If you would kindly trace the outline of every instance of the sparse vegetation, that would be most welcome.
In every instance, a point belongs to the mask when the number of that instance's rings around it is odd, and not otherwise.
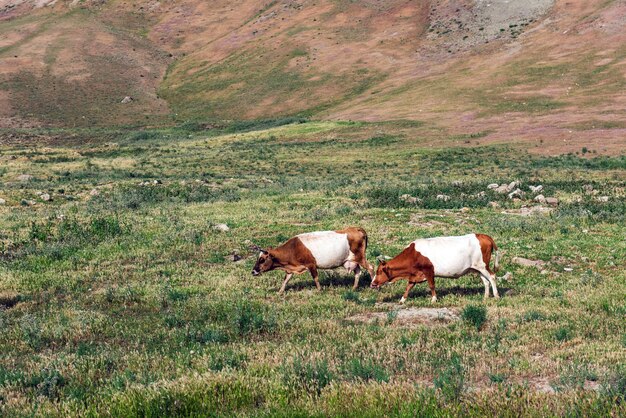
[[[139,141],[133,130],[94,131],[94,142],[50,145],[46,151],[29,145],[2,147],[11,158],[0,173],[0,195],[7,203],[0,207],[0,339],[0,409],[4,415],[38,411],[49,415],[115,414],[119,415],[233,413],[245,415],[274,415],[306,410],[326,415],[358,414],[403,415],[432,410],[444,415],[523,411],[557,415],[574,407],[585,415],[623,414],[622,372],[618,367],[624,347],[624,288],[624,166],[619,158],[534,157],[515,145],[435,149],[420,146],[421,133],[429,124],[322,122],[287,120],[156,129]],[[377,293],[364,287],[351,291],[353,277],[342,272],[321,272],[322,292],[316,293],[307,275],[293,277],[283,298],[275,295],[283,275],[273,272],[254,279],[249,274],[255,255],[249,245],[273,246],[302,231],[339,228],[359,224],[368,231],[370,262],[378,255],[394,255],[415,237],[483,232],[493,235],[502,253],[502,270],[512,272],[512,279],[499,283],[503,298],[482,303],[483,284],[476,276],[437,280],[439,303],[460,311],[465,323],[443,322],[406,328],[391,306],[381,321],[368,324],[346,323],[347,316],[376,311],[399,298],[405,287],[393,283]],[[530,195],[529,185],[543,184],[545,196],[558,196],[561,201],[550,215],[521,216],[514,213],[533,196],[518,202],[486,188],[487,184],[515,181]],[[546,273],[510,263],[512,256],[547,260]],[[430,306],[427,287],[417,285],[408,303],[421,307]],[[528,376],[549,382],[558,391],[547,400]],[[565,368],[564,356],[581,360],[576,367]],[[485,389],[498,391],[507,402],[498,403]],[[29,183],[13,181],[22,173],[33,174]],[[598,392],[581,389],[590,381],[602,388]],[[457,144],[458,136],[442,137],[442,144]],[[421,199],[413,203],[400,199],[404,192]],[[36,192],[48,192],[53,200],[43,201]],[[229,224],[226,233],[213,228],[220,223]],[[503,209],[493,209],[488,202],[497,201]],[[376,159],[362,157],[376,149]],[[33,200],[36,204],[21,206],[21,200]]]

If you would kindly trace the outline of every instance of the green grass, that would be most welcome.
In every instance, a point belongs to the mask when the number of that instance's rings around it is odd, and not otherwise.
[[[190,121],[171,128],[135,129],[13,130],[22,135],[51,135],[57,139],[45,148],[27,144],[1,145],[5,163],[0,173],[0,196],[8,202],[0,210],[0,414],[10,416],[191,416],[222,415],[265,416],[287,415],[410,416],[416,414],[445,416],[524,415],[548,416],[563,415],[600,416],[624,414],[624,300],[626,290],[624,228],[624,168],[622,157],[539,157],[514,145],[456,148],[459,138],[439,133],[440,148],[424,146],[423,138],[434,133],[429,124],[402,121],[378,123],[318,122],[299,119],[274,119],[249,122]],[[254,277],[250,274],[256,254],[251,245],[274,246],[303,231],[340,228],[359,224],[369,232],[368,260],[380,255],[394,256],[414,238],[479,232],[493,235],[502,255],[501,272],[511,272],[511,280],[498,282],[502,299],[483,302],[483,284],[477,276],[436,280],[439,306],[463,312],[466,322],[405,325],[395,310],[405,287],[394,283],[377,292],[367,288],[369,278],[364,274],[359,289],[352,291],[353,276],[341,270],[319,274],[323,290],[318,293],[309,275],[294,276],[282,297],[276,294],[283,276],[276,272]],[[486,189],[487,184],[515,181],[529,194],[528,185],[544,184],[544,195],[559,197],[560,205],[551,215],[522,217],[514,213],[529,201],[516,202]],[[420,283],[407,300],[408,307],[430,307],[428,287]],[[547,274],[511,263],[514,256],[545,260]],[[352,323],[345,318],[372,312],[387,312],[385,320],[367,324]],[[584,191],[589,183],[610,201],[601,203]],[[537,390],[540,382],[547,382],[557,391],[550,395]],[[43,203],[36,192],[50,192],[54,200]],[[400,198],[405,192],[422,200],[410,204]],[[35,177],[25,184],[14,179],[25,172]],[[227,233],[214,229],[217,223],[229,224]],[[22,199],[36,200],[35,206],[21,206]],[[598,392],[583,389],[591,383],[598,385]]]

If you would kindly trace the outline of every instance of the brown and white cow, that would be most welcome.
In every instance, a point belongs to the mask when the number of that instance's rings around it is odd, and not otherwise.
[[[355,272],[354,290],[358,287],[359,278],[361,273],[361,267],[369,271],[370,275],[373,276],[373,266],[366,259],[367,235],[364,229],[356,227],[352,227],[341,230],[335,231],[319,231],[297,235],[278,247],[265,249],[260,249],[260,254],[252,272],[255,277],[262,273],[278,269],[287,272],[279,293],[283,293],[288,282],[294,274],[299,274],[309,271],[319,291],[321,287],[318,278],[318,269],[331,269],[343,266],[350,272]]]
[[[432,297],[431,302],[435,302],[437,298],[435,288],[434,276],[446,278],[457,278],[471,272],[478,272],[482,279],[485,291],[484,297],[489,298],[489,285],[492,285],[494,298],[499,298],[495,275],[489,266],[493,252],[495,252],[494,271],[499,268],[499,257],[496,244],[490,236],[482,234],[471,234],[462,236],[440,237],[415,240],[396,257],[388,261],[381,261],[371,284],[372,288],[380,288],[383,284],[403,279],[408,279],[408,284],[405,292],[400,301],[401,304],[407,299],[410,291],[417,283],[428,281]]]

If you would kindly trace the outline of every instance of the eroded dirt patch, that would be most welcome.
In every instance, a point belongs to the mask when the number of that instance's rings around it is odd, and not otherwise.
[[[356,315],[346,318],[349,322],[364,323],[368,324],[376,322],[389,322],[396,325],[427,324],[438,324],[451,322],[461,319],[456,311],[446,308],[407,308],[386,312],[369,312]]]

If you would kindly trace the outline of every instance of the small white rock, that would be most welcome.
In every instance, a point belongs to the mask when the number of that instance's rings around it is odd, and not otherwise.
[[[6,204],[6,200],[2,198],[0,198],[0,205],[4,205]]]
[[[99,191],[98,190],[94,188],[95,189],[93,189],[88,193],[92,196],[96,196],[99,195]]]
[[[557,206],[559,202],[558,198],[552,197],[547,197],[546,199],[546,203],[552,206]]]
[[[18,175],[16,178],[18,181],[25,182],[29,181],[33,179],[33,177],[32,175],[24,174],[20,174],[22,175]]]
[[[40,198],[44,201],[51,201],[52,199],[52,197],[47,193],[42,193],[40,196]]]
[[[487,189],[495,189],[499,187],[500,186],[496,183],[492,183],[487,186]]]
[[[230,229],[227,224],[221,223],[213,226],[213,229],[222,232],[226,232],[230,230]]]

